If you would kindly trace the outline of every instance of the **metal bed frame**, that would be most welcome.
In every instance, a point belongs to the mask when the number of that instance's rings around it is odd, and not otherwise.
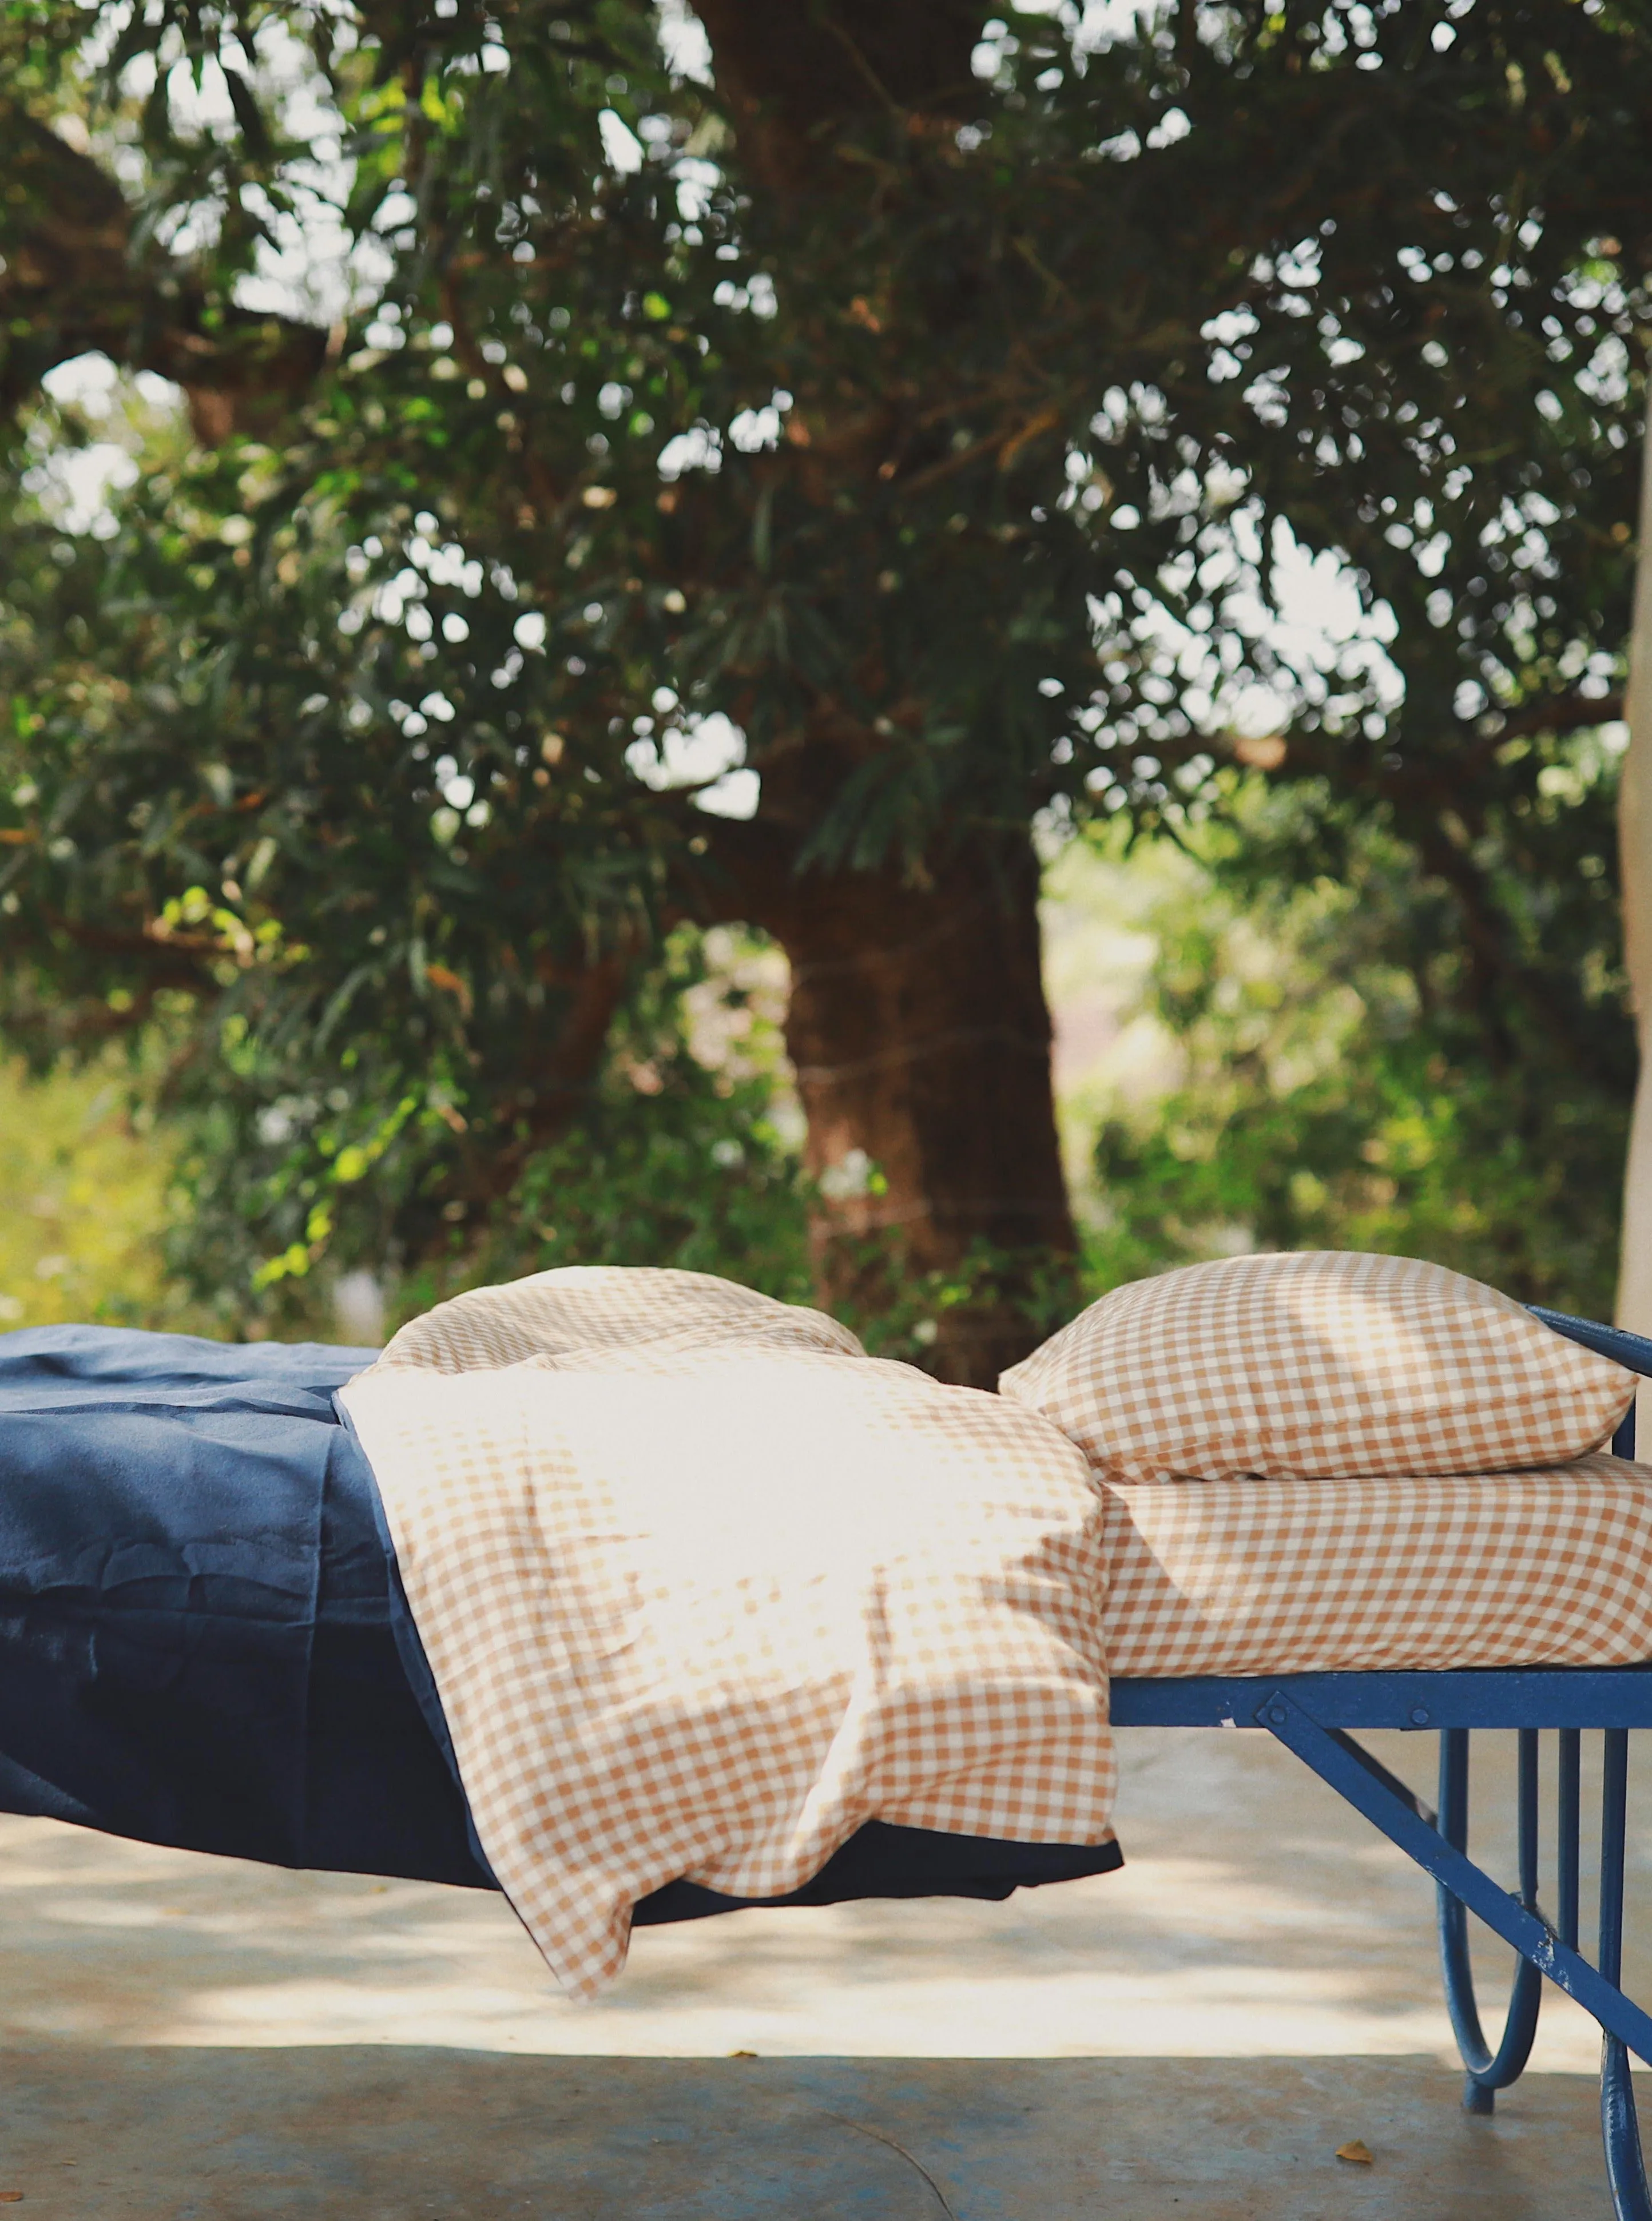
[[[1274,1736],[1436,1880],[1440,1957],[1448,2008],[1466,2071],[1464,2108],[1485,2115],[1524,2069],[1533,2043],[1545,1975],[1583,2006],[1602,2028],[1601,2115],[1607,2174],[1617,2221],[1652,2221],[1652,2197],[1642,2152],[1628,2054],[1652,2065],[1652,2017],[1621,1989],[1629,1730],[1652,1727],[1652,1663],[1605,1669],[1545,1667],[1432,1671],[1347,1671],[1254,1677],[1114,1680],[1111,1713],[1116,1724],[1261,1728]],[[1507,1892],[1467,1855],[1470,1738],[1474,1729],[1518,1730],[1517,1890]],[[1598,1950],[1593,1965],[1580,1951],[1580,1736],[1585,1730],[1604,1733]],[[1471,1911],[1519,1955],[1503,2032],[1494,2051],[1483,2036],[1469,1961],[1466,1916]],[[1439,1732],[1437,1812],[1354,1739],[1357,1728]],[[1539,1907],[1539,1736],[1552,1729],[1559,1736],[1555,1922]],[[1652,1340],[1539,1309],[1546,1324],[1645,1376],[1652,1377]],[[1633,1408],[1611,1446],[1618,1456],[1634,1456]]]

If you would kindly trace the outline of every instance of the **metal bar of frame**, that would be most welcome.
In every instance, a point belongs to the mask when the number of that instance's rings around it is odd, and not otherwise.
[[[1652,2189],[1649,2186],[1625,2045],[1611,2032],[1603,2030],[1600,2104],[1602,2131],[1609,2183],[1617,2221],[1652,2221]],[[1627,1803],[1628,1730],[1614,1726],[1605,1732],[1598,1959],[1602,1974],[1615,1984],[1620,1983]],[[1632,1460],[1636,1448],[1636,1405],[1632,1402],[1612,1441],[1613,1455]],[[1643,1369],[1634,1355],[1619,1353],[1636,1370]],[[1564,1322],[1550,1321],[1564,1332]]]
[[[1618,2221],[1652,2221],[1652,2192],[1648,2187],[1626,2049],[1614,2032],[1603,2034],[1601,2082],[1601,2120],[1609,2180]],[[1626,1807],[1628,1730],[1618,1729],[1606,1731],[1603,1787],[1599,1964],[1602,1975],[1615,1986],[1620,1980]]]
[[[1449,1842],[1441,1829],[1430,1826],[1348,1753],[1342,1742],[1297,1704],[1281,1683],[1265,1699],[1255,1715],[1255,1724],[1265,1727],[1514,1949],[1584,2006],[1599,2023],[1641,2057],[1652,2064],[1652,2017],[1567,1944],[1536,1911],[1526,1908]]]
[[[1652,1728],[1652,1664],[1608,1668],[1560,1667],[1306,1673],[1269,1676],[1116,1679],[1111,1683],[1111,1716],[1117,1725],[1250,1726],[1262,1695],[1281,1686],[1325,1725],[1347,1731],[1386,1728],[1412,1732],[1452,1727],[1579,1730],[1607,1728]]]
[[[1538,2024],[1542,1975],[1530,1957],[1517,1958],[1503,2035],[1494,2054],[1487,2045],[1481,2030],[1468,1952],[1466,1906],[1448,1885],[1436,1885],[1436,1918],[1442,1978],[1448,2009],[1466,2072],[1464,2109],[1480,2115],[1493,2112],[1496,2091],[1510,2086],[1526,2067]],[[1523,1729],[1519,1732],[1518,1834],[1519,1886],[1517,1903],[1541,1919],[1537,1902],[1538,1830],[1537,1734]],[[1441,1732],[1439,1832],[1456,1851],[1467,1850],[1469,1781],[1469,1730],[1454,1729]]]
[[[1559,1733],[1557,1802],[1558,1856],[1557,1860],[1558,1929],[1561,1940],[1575,1949],[1580,1937],[1580,1732],[1575,1729],[1562,1729]]]

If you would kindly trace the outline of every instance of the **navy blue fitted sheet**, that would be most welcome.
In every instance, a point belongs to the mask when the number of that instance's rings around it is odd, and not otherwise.
[[[235,1345],[122,1329],[69,1326],[0,1335],[0,1810],[47,1815],[143,1840],[283,1864],[493,1886],[469,1819],[435,1686],[400,1586],[368,1461],[335,1405],[334,1392],[377,1353],[316,1345]],[[1026,1846],[872,1823],[785,1904],[937,1893],[1004,1898],[1015,1887],[1113,1868],[1117,1847]],[[678,1880],[635,1908],[642,1925],[724,1911],[739,1901]]]
[[[0,1336],[0,1808],[70,1819],[125,1836],[272,1862],[486,1885],[470,1844],[466,1808],[403,1669],[395,1636],[390,1565],[377,1523],[377,1492],[363,1452],[335,1412],[333,1392],[376,1353],[302,1345],[228,1346],[189,1337],[75,1326]]]

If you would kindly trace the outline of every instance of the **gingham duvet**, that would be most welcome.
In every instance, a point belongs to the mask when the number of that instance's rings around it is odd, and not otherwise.
[[[1032,1843],[1109,1842],[1114,1775],[1101,1619],[1104,1500],[1080,1451],[1042,1416],[998,1396],[941,1386],[908,1367],[873,1361],[829,1318],[691,1273],[572,1269],[458,1298],[408,1327],[341,1395],[374,1468],[409,1601],[437,1686],[476,1828],[493,1873],[562,1983],[591,1995],[623,1965],[633,1903],[679,1877],[735,1897],[769,1897],[801,1886],[866,1820]]]
[[[1548,1470],[1479,1475],[1110,1481],[1039,1411],[868,1359],[835,1322],[698,1274],[596,1270],[555,1273],[458,1298],[414,1323],[341,1394],[376,1472],[407,1593],[441,1695],[477,1830],[497,1879],[565,1986],[591,1995],[623,1965],[632,1903],[678,1876],[735,1896],[771,1896],[801,1886],[866,1818],[1034,1843],[1108,1841],[1114,1776],[1106,1677],[1327,1668],[1622,1663],[1652,1655],[1652,1469],[1589,1454]]]

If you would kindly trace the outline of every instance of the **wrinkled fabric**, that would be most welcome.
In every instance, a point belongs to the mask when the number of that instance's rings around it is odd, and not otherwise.
[[[1652,1467],[1599,1453],[1541,1472],[1282,1481],[1253,1479],[1180,1485],[1108,1486],[1109,1660],[1115,1677],[1280,1674],[1307,1672],[1620,1666],[1652,1659]]]
[[[963,1837],[1092,1849],[1110,1864],[1114,1761],[1107,1720],[1102,1494],[1075,1445],[1031,1411],[867,1356],[835,1322],[710,1276],[662,1268],[567,1268],[454,1298],[407,1327],[341,1396],[371,1456],[404,1580],[488,1863],[560,1981],[588,1997],[620,1971],[636,1902],[677,1880],[727,1896],[772,1899],[804,1888],[867,1822]]]
[[[1637,1376],[1606,1354],[1556,1330],[1501,1292],[1430,1261],[1378,1253],[1305,1251],[1244,1254],[1178,1268],[1113,1289],[999,1378],[1000,1392],[1041,1411],[1079,1445],[1102,1480],[1115,1484],[1416,1478],[1549,1469],[1603,1447],[1631,1405]]]
[[[377,1353],[310,1345],[231,1346],[183,1336],[69,1325],[0,1336],[0,1810],[54,1817],[147,1841],[295,1866],[496,1887],[471,1826],[439,1698],[398,1578],[366,1453],[335,1410],[335,1392]],[[936,1893],[990,1898],[1117,1864],[1116,1846],[1071,1849],[948,1836],[872,1823],[785,1904]],[[637,1907],[638,1920],[654,1924],[729,1911],[743,1900],[675,1880]]]
[[[181,1335],[75,1324],[24,1329],[0,1336],[0,1418],[8,1414],[88,1411],[177,1413],[191,1411],[307,1417],[329,1426],[338,1423],[332,1400],[336,1389],[378,1359],[376,1349],[272,1342],[237,1345]]]

